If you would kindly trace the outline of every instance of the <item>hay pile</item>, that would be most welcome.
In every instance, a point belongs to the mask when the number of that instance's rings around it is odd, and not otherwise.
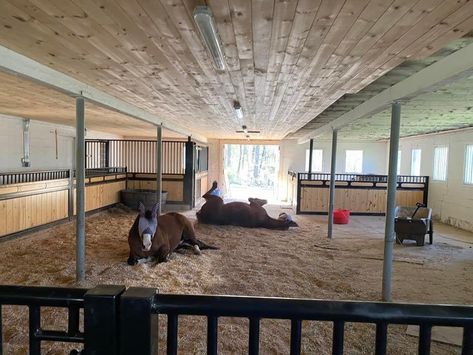
[[[334,240],[328,241],[325,236],[326,225],[323,217],[295,216],[300,228],[283,231],[222,226],[196,225],[197,234],[204,242],[219,246],[220,250],[204,251],[200,257],[188,252],[177,254],[167,263],[157,265],[143,264],[131,267],[126,264],[128,254],[127,233],[135,217],[135,213],[119,208],[115,208],[87,218],[87,281],[80,285],[75,285],[75,239],[73,223],[69,223],[19,239],[0,243],[0,284],[42,285],[92,287],[98,284],[117,284],[152,287],[164,293],[199,294],[217,294],[294,297],[329,299],[379,300],[381,289],[383,246],[383,217],[352,217],[349,225],[335,227]],[[420,248],[412,246],[396,246],[393,276],[393,296],[395,301],[472,304],[473,298],[473,250],[468,243],[452,243],[437,236],[434,245]],[[4,307],[4,346],[6,354],[27,354],[27,309],[20,307]],[[248,323],[246,319],[224,319],[219,320],[219,352],[223,354],[247,354]],[[179,324],[179,351],[184,354],[206,354],[206,319],[197,317],[181,317]],[[290,321],[263,320],[261,324],[261,354],[289,353]],[[303,322],[302,350],[307,354],[331,354],[332,324],[319,322]],[[349,323],[345,328],[345,348],[347,354],[369,354],[374,352],[375,326]],[[416,353],[418,339],[405,334],[406,326],[391,326],[389,330],[388,353],[407,354]],[[65,326],[65,316],[53,310],[45,310],[43,324]],[[456,354],[458,347],[433,342],[431,354]],[[59,347],[44,343],[44,354],[60,354],[74,346]],[[165,350],[165,316],[160,320],[160,348]],[[269,213],[275,217],[282,210],[277,206],[267,206]],[[187,212],[190,218],[195,219],[195,212]]]

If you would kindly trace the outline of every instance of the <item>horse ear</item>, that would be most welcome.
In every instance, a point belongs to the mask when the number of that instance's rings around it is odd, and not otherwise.
[[[140,201],[138,204],[138,210],[141,217],[144,217],[146,210],[146,209],[143,203]]]
[[[157,216],[158,215],[160,203],[159,202],[155,204],[152,209],[152,214]]]

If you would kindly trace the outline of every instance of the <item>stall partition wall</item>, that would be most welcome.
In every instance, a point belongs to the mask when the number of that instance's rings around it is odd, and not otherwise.
[[[386,210],[387,188],[387,175],[380,175],[336,174],[335,189],[335,208],[350,210],[352,214],[367,215],[384,215]],[[330,174],[318,173],[313,174],[299,173],[298,177],[297,208],[297,213],[306,214],[327,214],[329,201],[328,201],[330,181]],[[396,197],[396,205],[401,206],[415,206],[417,202],[423,203],[427,204],[429,180],[428,176],[398,176],[398,181]]]
[[[0,237],[40,227],[72,217],[75,212],[75,196],[74,181],[71,170],[53,170],[41,172],[9,173],[0,174]],[[102,170],[88,169],[86,180],[86,211],[92,211],[116,204],[120,201],[120,191],[126,187],[126,168],[121,168]]]
[[[174,204],[186,204],[193,207],[195,203],[208,189],[207,173],[208,167],[208,149],[190,141],[163,141],[162,174],[162,189],[168,192],[167,203]],[[128,189],[145,189],[156,190],[156,141],[152,140],[86,140],[86,168],[98,168],[120,166],[127,166]]]

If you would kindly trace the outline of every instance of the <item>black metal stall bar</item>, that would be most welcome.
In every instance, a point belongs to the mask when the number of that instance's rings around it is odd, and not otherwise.
[[[155,315],[166,315],[168,319],[167,344],[167,354],[176,354],[179,346],[177,339],[179,316],[183,315],[202,316],[207,317],[207,344],[208,354],[216,354],[219,317],[239,317],[249,319],[249,333],[248,354],[259,354],[259,343],[260,321],[264,319],[283,319],[291,321],[291,339],[290,344],[291,354],[301,354],[301,329],[303,320],[333,322],[332,354],[343,354],[345,323],[350,322],[376,324],[375,355],[386,354],[388,325],[393,324],[420,325],[419,354],[427,354],[426,349],[430,349],[430,332],[431,326],[441,326],[462,327],[464,332],[462,354],[473,354],[473,306],[406,304],[353,301],[334,301],[322,300],[233,296],[205,296],[158,294],[151,301],[149,289],[130,289],[125,292],[124,296],[130,291],[134,297],[132,302],[122,309],[122,316],[127,316],[126,312],[136,312],[136,307],[131,307],[134,302],[149,303],[143,309],[151,309]],[[131,332],[141,334],[157,334],[157,329],[152,330],[148,329],[151,324],[148,320],[139,324],[122,324],[122,335]],[[131,338],[127,337],[120,339],[126,347],[141,354],[151,354],[156,350],[149,341],[130,344]],[[151,317],[144,313],[141,319],[146,320]],[[142,298],[138,297],[140,292],[144,293]],[[132,315],[135,319],[139,317],[136,313]]]
[[[343,354],[345,327],[348,322],[373,324],[377,327],[374,348],[376,355],[386,354],[388,339],[388,326],[393,324],[420,325],[418,347],[418,354],[429,354],[431,345],[431,330],[433,326],[463,327],[462,355],[471,355],[473,351],[473,306],[409,304],[374,302],[254,297],[157,294],[155,289],[133,287],[126,290],[124,286],[106,285],[88,289],[11,286],[0,286],[0,308],[10,305],[25,305],[29,307],[29,334],[30,354],[41,354],[41,341],[84,343],[84,350],[72,350],[71,354],[101,354],[142,355],[157,353],[158,325],[158,315],[167,315],[167,354],[175,354],[179,351],[178,334],[180,320],[185,323],[185,315],[207,317],[207,354],[217,354],[218,322],[220,317],[245,318],[249,320],[248,354],[258,354],[260,350],[260,327],[262,319],[275,319],[290,320],[290,354],[296,355],[301,353],[302,321],[322,321],[333,323],[332,354]],[[68,310],[68,326],[66,330],[50,330],[41,320],[41,307],[60,307]],[[0,311],[0,331],[5,327]],[[0,353],[3,353],[4,344],[0,341]]]

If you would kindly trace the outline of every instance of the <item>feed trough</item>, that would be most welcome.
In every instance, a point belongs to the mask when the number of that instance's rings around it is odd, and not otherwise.
[[[138,204],[140,201],[144,204],[147,209],[151,209],[157,201],[157,197],[156,190],[138,189],[126,189],[120,191],[121,198],[121,202],[127,206],[134,209],[138,209]],[[167,191],[161,191],[161,204],[163,207],[166,203],[167,197]]]

